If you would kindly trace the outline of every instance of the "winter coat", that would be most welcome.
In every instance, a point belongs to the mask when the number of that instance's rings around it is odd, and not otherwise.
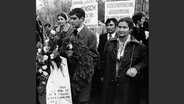
[[[118,42],[117,37],[114,38],[107,42],[104,51],[102,58],[102,63],[101,67],[104,68],[103,79],[104,77],[102,89],[101,104],[137,104],[136,86],[139,85],[136,83],[139,83],[141,72],[146,66],[147,64],[147,53],[146,48],[142,43],[138,42],[135,38],[131,36],[131,40],[127,43],[126,48],[125,46],[124,56],[120,58],[120,62],[121,64],[118,73],[118,75],[116,75],[116,66],[117,58]],[[130,67],[135,67],[138,72],[138,73],[135,77],[131,77],[125,74]]]

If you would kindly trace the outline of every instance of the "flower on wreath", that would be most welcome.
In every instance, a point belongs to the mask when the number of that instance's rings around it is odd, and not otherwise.
[[[45,41],[45,45],[44,46],[39,44],[40,45],[37,45],[36,62],[36,69],[37,75],[38,89],[38,93],[42,95],[42,94],[46,93],[46,87],[47,81],[49,77],[50,73],[50,67],[52,66],[51,61],[55,61],[58,67],[60,67],[60,65],[61,59],[60,59],[58,50],[57,41],[55,40],[50,39],[46,39]]]

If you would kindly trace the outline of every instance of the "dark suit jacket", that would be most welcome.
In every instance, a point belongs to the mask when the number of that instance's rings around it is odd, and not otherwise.
[[[99,38],[99,42],[98,51],[100,55],[100,62],[98,68],[100,69],[101,77],[103,73],[103,68],[101,68],[100,64],[103,56],[104,48],[108,40],[107,37],[108,39],[108,35],[106,32],[105,34],[101,34]],[[116,33],[115,38],[117,35]]]
[[[99,38],[99,42],[98,51],[100,55],[101,58],[106,42],[107,42],[107,33],[104,34],[101,34]]]

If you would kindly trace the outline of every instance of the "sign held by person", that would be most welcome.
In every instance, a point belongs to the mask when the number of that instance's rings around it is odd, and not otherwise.
[[[118,21],[120,18],[127,17],[132,17],[134,13],[135,5],[135,0],[128,0],[124,1],[119,1],[105,2],[105,20],[106,22],[107,18],[116,18]]]

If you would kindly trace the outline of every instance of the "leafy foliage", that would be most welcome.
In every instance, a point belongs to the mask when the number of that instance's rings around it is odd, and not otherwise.
[[[65,38],[62,42],[60,50],[60,54],[67,57],[69,72],[71,81],[71,85],[75,92],[75,93],[79,92],[84,88],[87,86],[90,81],[91,77],[94,72],[94,68],[93,59],[91,55],[91,51],[79,40],[77,39],[71,38],[67,37],[69,38]],[[71,56],[68,55],[68,52],[72,52],[71,51],[73,52]],[[68,47],[70,46],[68,45],[72,45],[72,49]]]
[[[41,0],[43,5],[42,8],[37,9],[36,12],[36,13],[39,17],[43,23],[43,24],[48,23],[49,23],[53,26],[55,25],[56,21],[56,15],[60,13],[60,12],[64,12],[68,13],[70,10],[71,4],[71,0]]]

